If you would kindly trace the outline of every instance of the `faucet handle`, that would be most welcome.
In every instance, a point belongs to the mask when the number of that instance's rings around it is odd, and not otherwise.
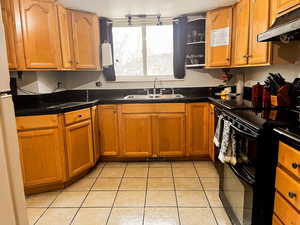
[[[175,93],[175,89],[173,88],[171,88],[172,94],[173,96]]]
[[[160,95],[163,95],[163,91],[167,90],[164,88],[162,89],[160,89]]]
[[[148,94],[146,95],[150,95],[150,89],[145,88],[144,91]]]

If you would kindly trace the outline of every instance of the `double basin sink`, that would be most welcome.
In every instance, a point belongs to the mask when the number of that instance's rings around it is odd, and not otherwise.
[[[129,95],[123,98],[126,100],[143,100],[160,99],[181,99],[185,97],[181,94],[158,94],[156,95],[150,94],[146,95]]]

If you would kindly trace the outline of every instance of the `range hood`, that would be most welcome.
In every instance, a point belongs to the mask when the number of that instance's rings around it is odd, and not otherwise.
[[[299,8],[287,14],[277,18],[275,22],[270,29],[265,32],[258,35],[257,38],[258,42],[279,41],[283,42],[284,43],[288,43],[295,40],[300,40],[300,8]]]

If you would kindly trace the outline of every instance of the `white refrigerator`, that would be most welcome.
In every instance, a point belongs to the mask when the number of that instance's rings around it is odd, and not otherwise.
[[[12,97],[9,93],[10,89],[9,80],[10,80],[9,75],[4,30],[1,11],[0,9],[0,225],[28,225],[22,177],[19,153],[19,149],[14,108],[13,104]]]

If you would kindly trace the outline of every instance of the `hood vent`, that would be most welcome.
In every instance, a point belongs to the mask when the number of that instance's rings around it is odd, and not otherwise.
[[[257,38],[258,42],[276,41],[280,41],[284,43],[288,43],[295,40],[300,40],[300,8],[299,8],[287,14],[277,18],[275,22],[270,29],[265,32],[258,35]]]

